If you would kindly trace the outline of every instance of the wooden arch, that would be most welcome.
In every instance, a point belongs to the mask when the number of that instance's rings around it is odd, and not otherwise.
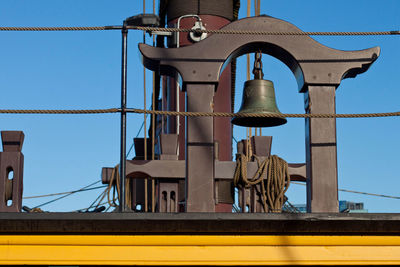
[[[161,74],[171,75],[178,71],[181,75],[187,98],[187,111],[202,112],[213,112],[213,97],[223,65],[233,58],[246,53],[261,51],[278,59],[290,68],[297,80],[299,91],[305,94],[305,112],[310,113],[335,113],[335,91],[342,79],[353,77],[366,71],[379,56],[380,48],[376,47],[357,51],[345,51],[333,49],[318,43],[308,35],[262,34],[235,34],[214,34],[194,45],[177,48],[158,48],[139,43],[143,65],[152,70],[159,70]],[[313,118],[305,120],[307,183],[307,206],[309,212],[338,212],[337,152],[336,143],[336,119]],[[186,162],[186,211],[214,211],[214,178],[215,162],[213,158],[214,146],[212,117],[187,117],[186,146],[187,151]],[[258,16],[239,20],[226,25],[222,30],[284,33],[301,33],[302,31],[288,22],[267,16]]]
[[[304,91],[306,84],[334,84],[339,85],[342,79],[352,77],[366,71],[369,67],[379,56],[380,48],[376,47],[358,51],[343,51],[330,48],[319,43],[307,35],[278,35],[234,34],[213,34],[204,40],[189,46],[177,48],[158,48],[143,44],[139,44],[139,49],[142,54],[142,60],[145,67],[154,70],[160,70],[162,74],[172,74],[176,69],[181,75],[184,83],[201,82],[218,83],[219,75],[224,64],[230,63],[231,59],[247,53],[260,51],[276,58],[288,66],[295,76],[300,90]],[[292,24],[285,21],[267,16],[258,16],[239,20],[229,24],[220,30],[248,31],[283,32],[301,33],[302,31]]]

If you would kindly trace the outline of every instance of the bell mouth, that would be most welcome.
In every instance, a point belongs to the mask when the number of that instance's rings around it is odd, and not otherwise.
[[[270,127],[279,126],[287,123],[287,122],[286,118],[276,117],[266,117],[262,118],[256,117],[235,117],[230,121],[235,125],[247,127]]]

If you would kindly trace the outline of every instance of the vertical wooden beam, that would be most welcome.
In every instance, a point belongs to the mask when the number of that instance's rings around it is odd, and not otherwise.
[[[316,118],[306,119],[306,151],[307,173],[308,180],[307,185],[307,206],[308,212],[339,212],[338,201],[337,162],[336,129],[336,119]],[[308,90],[305,96],[305,108],[307,113],[335,113],[335,94],[336,86],[332,85],[330,86],[308,86]]]
[[[186,130],[186,182],[186,212],[215,212],[214,187],[214,151],[213,128],[213,117],[187,117]],[[186,96],[187,111],[192,112],[213,112],[213,101],[215,86],[208,84],[188,84]]]
[[[179,212],[178,206],[179,194],[178,196],[179,185],[179,181],[175,179],[167,180],[161,178],[158,182],[158,212]],[[178,160],[177,150],[178,148],[178,134],[160,134],[159,137],[160,156],[160,160]]]
[[[3,148],[3,152],[0,152],[0,212],[21,212],[22,205],[23,185],[23,178],[24,156],[21,152],[24,139],[24,133],[21,131],[1,131],[1,139]]]

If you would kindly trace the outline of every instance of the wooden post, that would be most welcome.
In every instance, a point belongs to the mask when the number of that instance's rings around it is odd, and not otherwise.
[[[0,152],[0,212],[21,212],[22,205],[23,185],[23,176],[24,156],[21,152],[24,139],[24,133],[21,131],[1,131],[1,136],[3,148],[3,152]]]
[[[307,208],[308,212],[339,212],[338,201],[337,163],[336,130],[336,119],[316,118],[306,119],[306,151],[307,173]],[[305,96],[305,108],[307,113],[315,114],[316,113],[335,113],[335,94],[336,86],[332,85],[330,86],[308,86],[308,90]]]
[[[214,149],[213,126],[213,117],[191,117],[187,117],[186,156],[186,212],[215,212],[214,187]],[[187,94],[186,92],[187,112],[213,112],[213,99],[215,86],[208,84],[187,84]]]

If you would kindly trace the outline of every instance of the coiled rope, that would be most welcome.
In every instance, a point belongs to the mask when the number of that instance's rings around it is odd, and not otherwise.
[[[236,167],[234,175],[234,186],[240,188],[248,188],[260,184],[261,192],[261,201],[265,212],[278,213],[282,211],[282,207],[284,203],[284,195],[288,188],[290,183],[290,176],[288,170],[288,166],[287,162],[275,155],[269,157],[262,161],[259,156],[253,155],[257,162],[258,167],[257,171],[253,177],[249,179],[247,176],[247,157],[243,154],[237,154],[236,161]]]

